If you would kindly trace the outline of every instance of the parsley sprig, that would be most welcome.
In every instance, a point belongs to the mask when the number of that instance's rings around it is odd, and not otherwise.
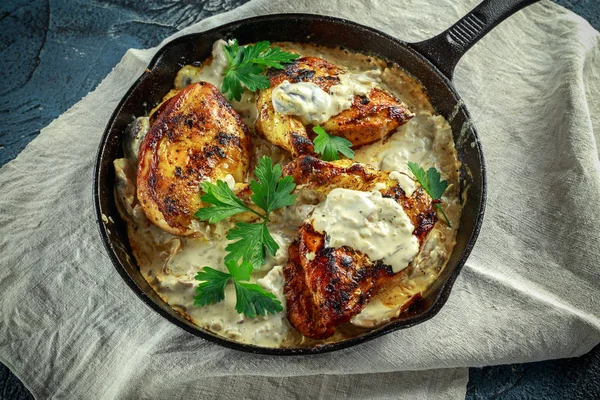
[[[235,228],[231,230],[226,237],[234,242],[229,244],[226,249],[229,253],[225,256],[225,261],[249,261],[256,269],[264,263],[267,252],[274,256],[279,247],[267,229],[267,222],[270,222],[270,214],[275,210],[294,204],[296,196],[291,193],[296,186],[291,176],[281,177],[282,173],[281,166],[277,164],[273,166],[271,157],[263,156],[259,161],[254,172],[259,181],[251,180],[250,187],[253,193],[251,199],[264,213],[256,211],[237,197],[225,182],[219,180],[214,184],[207,181],[203,182],[201,187],[205,193],[201,198],[201,200],[214,206],[201,208],[195,213],[195,218],[212,223],[216,223],[233,215],[245,212],[250,212],[260,217],[263,221],[257,224],[251,223],[237,222]]]
[[[207,267],[197,273],[195,279],[201,281],[196,290],[197,294],[194,300],[194,305],[203,306],[220,302],[225,299],[225,287],[231,280],[234,284],[236,295],[236,303],[235,308],[237,312],[253,319],[257,315],[265,316],[268,313],[272,314],[283,311],[281,303],[273,294],[266,291],[259,285],[241,281],[249,281],[253,266],[248,262],[243,262],[238,267],[238,263],[234,261],[230,261],[225,263],[229,273],[226,273]]]
[[[426,172],[414,162],[409,162],[408,166],[418,182],[430,197],[435,200],[441,200],[441,197],[447,188],[449,183],[445,180],[441,180],[441,176],[439,172],[436,168],[432,167]],[[434,206],[443,216],[449,227],[453,227],[442,208],[439,202]]]
[[[352,143],[344,138],[328,134],[321,126],[314,126],[313,130],[317,135],[313,141],[314,145],[314,149],[317,154],[321,154],[323,161],[332,161],[340,159],[339,152],[351,160],[354,156],[355,152],[351,149]]]
[[[281,305],[272,293],[267,292],[258,285],[240,281],[249,281],[252,270],[264,264],[267,254],[275,255],[279,247],[269,232],[267,227],[272,211],[294,204],[296,196],[292,192],[296,186],[291,176],[281,177],[282,172],[280,164],[273,165],[271,157],[263,156],[259,161],[254,172],[259,181],[251,180],[250,187],[253,193],[251,199],[263,212],[256,211],[238,198],[225,182],[217,180],[216,184],[204,181],[201,186],[205,194],[201,196],[201,200],[213,206],[201,208],[195,213],[195,218],[212,223],[217,223],[228,217],[245,212],[252,212],[263,220],[259,223],[237,222],[235,228],[231,229],[226,237],[232,241],[226,248],[227,253],[224,259],[229,274],[206,267],[196,275],[196,280],[204,281],[198,286],[194,304],[205,305],[223,301],[225,287],[230,280],[234,282],[236,293],[236,311],[252,318],[259,315],[281,311]]]
[[[296,54],[286,52],[277,47],[271,48],[269,41],[262,41],[252,45],[240,46],[235,38],[232,43],[224,46],[225,54],[229,64],[226,70],[221,90],[224,94],[228,94],[229,99],[239,101],[243,92],[244,85],[249,90],[254,92],[261,89],[265,89],[270,87],[270,82],[268,77],[262,74],[268,68],[285,69],[283,64],[289,63],[300,56]]]

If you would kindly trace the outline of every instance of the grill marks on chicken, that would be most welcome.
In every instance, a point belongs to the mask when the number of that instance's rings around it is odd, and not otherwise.
[[[325,246],[325,234],[315,231],[310,222],[306,222],[299,228],[299,241],[293,242],[288,251],[289,259],[284,269],[286,283],[284,290],[288,307],[288,318],[294,327],[305,336],[317,339],[323,339],[335,334],[335,327],[347,322],[365,307],[368,301],[393,275],[391,268],[380,261],[373,262],[365,255],[349,247],[344,246],[336,249]]]
[[[326,246],[326,234],[315,230],[309,217],[298,229],[299,239],[290,246],[288,262],[284,269],[286,281],[284,292],[286,298],[288,318],[294,327],[305,336],[317,339],[324,339],[334,334],[335,327],[347,322],[364,308],[370,298],[380,290],[396,283],[405,270],[394,275],[391,268],[380,261],[372,261],[364,254],[344,245],[337,249]],[[382,184],[380,191],[384,196],[395,199],[403,208],[415,227],[413,234],[418,238],[421,244],[437,220],[433,209],[434,201],[419,187],[409,198],[396,181],[389,178],[389,173],[369,166],[345,160],[326,162],[311,156],[303,156],[285,166],[284,174],[293,176],[296,183],[325,195],[335,188],[342,188],[365,191],[374,189],[376,184]]]
[[[343,74],[344,70],[325,60],[317,57],[302,57],[287,65],[284,70],[270,69],[268,71],[271,87],[274,87],[286,80],[291,83],[306,82],[312,82],[325,91],[328,92],[331,87],[340,83],[338,75]]]
[[[199,184],[205,179],[213,180],[222,179],[230,173],[236,182],[242,182],[246,176],[250,162],[251,143],[248,130],[237,113],[215,87],[209,83],[199,82],[186,87],[160,107],[154,118],[152,125],[140,146],[137,175],[137,190],[138,198],[147,217],[160,228],[175,235],[186,236],[194,233],[190,226],[195,211],[201,207]]]
[[[256,130],[268,140],[286,150],[294,157],[304,154],[314,154],[311,138],[312,134],[307,133],[307,129],[297,117],[276,112],[272,103],[272,89],[287,79],[290,83],[312,82],[327,93],[332,86],[340,84],[339,75],[344,74],[344,70],[320,58],[314,57],[303,57],[290,64],[283,70],[269,70],[270,88],[261,91],[257,97],[258,118],[256,122]],[[355,96],[350,109],[346,110],[331,118],[322,125],[328,133],[348,139],[355,148],[378,140],[390,133],[414,116],[408,109],[405,104],[399,101],[389,93],[379,88],[373,88],[366,96]]]
[[[351,108],[343,111],[321,125],[329,134],[343,137],[350,141],[354,148],[377,141],[395,130],[414,116],[408,109],[405,104],[400,102],[387,92],[378,88],[374,88],[365,96],[355,96]]]
[[[362,191],[369,191],[378,183],[384,183],[390,174],[365,164],[355,163],[348,159],[339,160],[328,162],[313,156],[304,155],[293,160],[283,168],[283,174],[292,176],[297,185],[301,185],[325,195],[335,188],[341,188]]]
[[[327,338],[335,333],[335,327],[325,325],[322,320],[319,308],[313,299],[313,295],[306,283],[305,271],[301,264],[299,246],[299,242],[295,241],[288,247],[288,261],[284,268],[285,281],[284,288],[284,294],[286,299],[287,315],[288,319],[292,325],[305,336],[316,339]]]

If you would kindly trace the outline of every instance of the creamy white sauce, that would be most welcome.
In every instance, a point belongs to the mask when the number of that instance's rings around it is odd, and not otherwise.
[[[273,293],[277,293],[279,295],[277,296],[281,301],[285,311],[286,304],[284,299],[283,301],[283,289],[285,282],[285,278],[283,272],[283,267],[280,265],[274,267],[262,278],[257,280],[257,284],[264,288],[264,289]]]
[[[251,319],[239,314],[235,311],[236,297],[234,286],[230,283],[225,287],[225,299],[218,303],[201,307],[193,305],[193,300],[196,293],[196,288],[199,282],[192,278],[188,279],[171,275],[156,275],[153,280],[149,280],[153,285],[165,297],[169,299],[169,304],[178,311],[186,314],[195,323],[223,336],[240,342],[258,344],[271,347],[276,346],[281,342],[287,333],[288,325],[281,312],[274,315],[261,316]],[[274,292],[280,301],[285,302],[280,292]]]
[[[331,191],[323,202],[314,209],[312,216],[312,222],[315,229],[320,232],[326,234],[326,246],[336,248],[348,246],[367,255],[371,261],[383,260],[396,273],[406,268],[418,252],[419,248],[419,242],[413,234],[414,227],[404,210],[396,201],[390,198],[384,198],[380,192],[365,192],[338,188]]]
[[[351,319],[351,324],[364,328],[374,328],[397,317],[402,311],[407,303],[418,293],[424,293],[437,277],[445,264],[449,255],[446,243],[450,238],[440,229],[439,224],[429,234],[420,251],[413,261],[411,266],[406,271],[408,272],[396,286],[385,289],[375,297],[371,299],[365,308]]]
[[[369,301],[365,309],[351,320],[352,325],[369,328],[378,326],[398,316],[407,302],[417,294],[426,291],[444,266],[452,250],[461,212],[458,196],[458,164],[450,127],[443,117],[436,116],[421,86],[402,71],[387,67],[386,61],[345,51],[300,44],[276,43],[284,50],[297,52],[303,56],[321,57],[345,69],[347,73],[340,76],[341,84],[333,86],[328,96],[338,96],[340,104],[348,104],[354,95],[365,95],[373,86],[381,86],[406,103],[416,117],[384,140],[357,149],[354,161],[366,163],[391,172],[390,176],[408,194],[416,188],[407,166],[408,161],[414,161],[424,168],[435,166],[450,183],[442,204],[454,228],[438,223],[427,237],[421,250],[410,258],[404,250],[403,262],[390,261],[385,263],[405,266],[392,287],[387,287]],[[135,196],[135,167],[137,160],[137,147],[146,129],[141,119],[125,140],[126,159],[115,160],[117,205],[120,213],[128,222],[128,232],[133,251],[142,274],[159,295],[176,310],[194,323],[220,335],[241,342],[267,347],[294,346],[313,346],[323,342],[299,337],[298,332],[289,326],[285,312],[254,319],[245,318],[235,312],[235,294],[231,284],[227,288],[224,302],[204,307],[193,306],[193,300],[198,282],[193,278],[204,265],[224,271],[223,259],[227,242],[225,236],[233,224],[229,219],[215,225],[194,221],[204,238],[180,238],[162,231],[147,220]],[[282,266],[286,264],[288,246],[297,236],[297,227],[311,215],[315,218],[318,207],[324,207],[324,195],[299,187],[296,204],[274,213],[269,229],[280,248],[275,256],[269,256],[261,269],[253,272],[251,280],[274,293],[284,306]],[[187,66],[181,69],[175,81],[175,87],[165,99],[189,84],[206,80],[220,89],[225,62],[222,41],[214,44],[213,55],[199,67]],[[256,117],[255,94],[245,90],[241,102],[231,102],[252,132]],[[265,154],[282,163],[287,161],[281,149],[253,136],[254,160]],[[372,241],[373,255],[363,251],[374,260],[393,256],[394,243],[390,245]],[[361,333],[350,330],[349,325],[339,328],[337,333],[325,342],[335,342]],[[330,236],[343,241],[342,232],[335,233],[335,223],[331,220]],[[384,213],[377,213],[371,222],[379,220]],[[382,184],[372,190],[381,190],[386,186]],[[353,246],[358,250],[364,243]],[[373,236],[381,235],[383,230]]]
[[[196,273],[204,267],[208,266],[227,273],[223,260],[228,242],[220,240],[210,241],[199,239],[186,239],[184,246],[185,251],[181,251],[172,256],[166,264],[167,272],[164,280],[160,282],[164,290],[169,291],[169,302],[176,305],[192,318],[195,323],[208,328],[229,338],[246,343],[262,343],[268,346],[273,346],[280,342],[286,334],[288,327],[284,313],[271,314],[254,318],[248,318],[235,312],[236,299],[235,290],[231,282],[225,289],[225,300],[219,303],[201,307],[193,306],[193,298],[196,294],[195,289],[200,282],[194,279]],[[270,290],[284,305],[283,286],[277,270],[273,269],[266,276],[257,280],[254,273],[251,282],[256,283]]]
[[[207,67],[203,67],[201,68],[190,65],[184,67],[178,72],[174,83],[175,89],[181,89],[191,84],[202,81],[210,83],[220,89],[222,85],[225,71],[228,65],[228,63],[223,46],[228,44],[223,40],[217,40],[213,45],[212,54],[212,58]]]
[[[125,134],[124,147],[125,157],[136,160],[138,159],[138,155],[139,149],[141,142],[150,128],[149,117],[139,117],[127,127]]]
[[[164,300],[194,323],[230,339],[245,343],[250,343],[270,347],[277,347],[286,336],[289,328],[285,312],[249,318],[237,313],[235,309],[236,299],[235,290],[232,284],[228,284],[225,290],[225,300],[219,303],[200,307],[194,305],[194,298],[199,281],[195,280],[196,273],[207,266],[227,273],[224,263],[225,248],[229,242],[216,235],[210,241],[204,238],[176,237],[162,231],[145,220],[142,212],[135,224],[142,229],[134,231],[129,228],[129,236],[135,238],[134,254],[140,267],[140,271],[144,277]],[[268,258],[267,271],[257,271],[253,273],[250,282],[257,283],[274,294],[285,308],[285,302],[283,291],[283,278],[281,268],[273,267],[276,262],[282,260],[281,256]],[[275,241],[283,241],[280,237]]]
[[[408,197],[412,196],[412,195],[416,189],[415,181],[406,174],[398,171],[392,171],[389,176],[389,178],[398,182],[398,184]]]
[[[368,328],[376,327],[397,317],[402,311],[402,305],[408,302],[415,294],[425,292],[438,275],[448,258],[454,246],[456,233],[460,222],[461,206],[458,196],[458,163],[451,128],[444,118],[435,114],[418,96],[406,102],[412,104],[412,112],[417,111],[417,115],[407,123],[403,125],[387,140],[357,149],[354,160],[373,165],[381,169],[391,171],[390,178],[398,181],[399,185],[407,194],[416,189],[414,182],[410,183],[412,175],[408,167],[408,162],[413,161],[426,170],[431,167],[435,167],[441,172],[442,178],[448,180],[450,186],[442,197],[444,210],[450,219],[453,229],[442,223],[437,223],[426,239],[421,250],[413,262],[408,274],[396,288],[373,298],[361,312],[352,318],[351,323],[357,326]]]
[[[381,71],[373,70],[358,74],[348,73],[339,75],[340,84],[331,86],[329,94],[312,82],[304,82],[290,83],[287,79],[273,89],[272,98],[273,107],[279,114],[297,116],[305,124],[322,124],[334,116],[351,107],[355,95],[367,95],[372,88],[379,86]]]
[[[305,124],[320,124],[324,122],[332,116],[338,113],[331,96],[315,84],[311,82],[305,82],[291,83],[287,79],[273,89],[272,100],[273,106],[276,112],[285,115],[292,115],[299,116],[301,121]]]
[[[413,161],[426,170],[431,167],[435,167],[443,173],[453,168],[449,165],[454,161],[448,155],[455,151],[453,145],[451,128],[442,116],[433,115],[429,112],[422,112],[399,128],[388,140],[376,143],[370,146],[363,146],[356,151],[354,160],[374,165],[382,170],[403,172],[412,176],[408,167],[408,162]]]

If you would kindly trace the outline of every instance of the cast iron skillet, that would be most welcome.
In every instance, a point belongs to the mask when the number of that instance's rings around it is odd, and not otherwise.
[[[95,172],[94,193],[97,218],[102,239],[117,270],[125,281],[144,302],[168,320],[189,332],[229,348],[261,354],[285,355],[322,353],[352,346],[396,330],[409,327],[432,318],[448,299],[452,286],[474,245],[480,229],[485,208],[486,188],[484,159],[480,143],[465,106],[451,83],[452,75],[456,64],[465,52],[496,25],[515,12],[538,0],[484,0],[481,4],[447,30],[432,39],[417,43],[406,43],[371,28],[338,18],[303,14],[286,14],[262,16],[234,22],[201,33],[184,36],[174,40],[158,51],[145,72],[133,85],[118,106],[108,124],[100,145]],[[437,281],[424,294],[422,299],[413,305],[397,319],[380,328],[348,340],[312,348],[291,348],[275,349],[237,343],[212,333],[192,324],[159,298],[142,276],[130,249],[124,221],[119,217],[113,194],[115,179],[113,160],[122,157],[122,134],[134,116],[145,115],[172,86],[175,74],[182,66],[205,59],[210,55],[213,42],[223,38],[237,38],[241,44],[266,40],[316,43],[332,47],[341,46],[359,52],[375,55],[395,62],[420,81],[426,89],[434,108],[450,122],[459,157],[465,167],[461,172],[461,190],[466,200],[457,236],[457,243],[446,267]],[[109,215],[115,223],[103,223]]]

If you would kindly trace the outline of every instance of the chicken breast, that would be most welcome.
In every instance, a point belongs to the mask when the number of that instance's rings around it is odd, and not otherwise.
[[[270,88],[260,91],[257,100],[258,117],[255,126],[257,131],[270,142],[286,150],[294,157],[304,154],[314,154],[313,144],[308,135],[305,127],[298,118],[294,116],[281,114],[275,111],[272,100],[272,93],[274,88],[286,80],[292,83],[303,82],[312,82],[324,90],[328,90],[333,85],[339,84],[338,74],[344,72],[334,65],[322,59],[314,57],[306,57],[298,59],[287,66],[285,70],[279,70],[269,69],[268,74],[270,81]]]
[[[386,182],[390,173],[378,169],[369,165],[356,163],[349,159],[344,159],[333,161],[324,161],[316,157],[306,155],[294,159],[283,168],[283,175],[291,175],[297,184],[325,195],[335,188],[340,188],[364,191],[369,191],[378,183]]]
[[[344,137],[352,143],[354,148],[377,141],[395,130],[414,116],[403,103],[401,103],[389,93],[374,87],[366,96],[355,96],[351,108],[331,118],[321,125],[329,134]]]
[[[335,334],[335,327],[347,322],[364,308],[370,299],[380,290],[392,284],[396,284],[405,272],[394,273],[391,268],[380,260],[372,261],[367,255],[347,246],[333,248],[326,245],[326,232],[316,231],[310,217],[298,229],[298,239],[288,249],[288,261],[284,269],[286,281],[284,292],[286,298],[288,318],[294,327],[305,336],[316,339],[323,339]],[[390,173],[365,165],[345,160],[326,162],[311,156],[303,156],[286,166],[283,173],[292,176],[297,184],[324,194],[336,188],[370,191],[378,187],[384,197],[392,198],[401,205],[415,228],[413,232],[421,245],[437,220],[433,207],[435,203],[420,187],[408,196],[395,180],[390,178]]]
[[[323,339],[335,334],[335,327],[347,322],[364,308],[370,298],[385,284],[385,280],[394,276],[391,268],[380,261],[373,262],[365,255],[347,246],[335,249],[325,246],[325,235],[316,231],[310,223],[306,222],[299,228],[299,241],[293,242],[288,251],[289,259],[284,269],[286,280],[284,291],[286,299],[288,318],[292,325],[305,336],[316,339]]]
[[[327,93],[332,86],[340,84],[340,75],[346,73],[342,69],[320,58],[314,57],[303,57],[288,65],[285,70],[269,70],[270,88],[260,92],[257,101],[258,117],[256,123],[256,130],[268,140],[286,150],[294,157],[304,154],[314,154],[311,138],[312,134],[297,116],[281,114],[274,109],[272,93],[275,87],[285,81],[292,83],[305,82],[311,82]],[[387,92],[379,88],[373,88],[365,95],[356,95],[349,109],[343,111],[326,121],[322,126],[331,134],[343,137],[351,141],[355,148],[375,141],[394,131],[399,126],[414,116],[406,106]]]
[[[188,86],[162,105],[153,117],[153,122],[140,147],[137,174],[137,195],[144,212],[150,221],[162,229],[175,235],[186,236],[194,233],[190,226],[195,212],[203,205],[200,199],[200,183],[205,180],[216,181],[230,175],[235,182],[242,182],[246,177],[250,162],[251,143],[248,130],[238,114],[227,102],[217,88],[207,82],[200,82]],[[238,184],[237,190],[247,191],[246,184]]]
[[[410,219],[415,228],[414,235],[422,242],[438,220],[433,207],[436,201],[431,199],[427,193],[419,185],[409,197],[396,181],[390,178],[390,172],[380,170],[369,165],[353,162],[347,159],[328,162],[312,156],[302,156],[287,164],[283,169],[283,175],[291,175],[298,187],[314,190],[324,196],[334,189],[339,188],[363,191],[370,191],[378,184],[383,187],[379,190],[384,197],[394,198],[402,207]]]

